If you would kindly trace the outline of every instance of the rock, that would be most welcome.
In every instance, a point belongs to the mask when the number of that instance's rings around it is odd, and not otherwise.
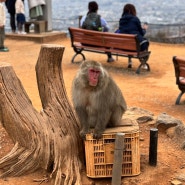
[[[183,173],[181,173],[177,175],[176,178],[181,181],[185,181],[185,174]]]
[[[180,124],[181,122],[181,121],[165,113],[160,114],[157,118],[156,123],[156,127],[157,127],[159,131],[164,132],[169,128],[174,127]]]
[[[175,127],[172,127],[166,130],[166,132],[167,136],[172,139],[173,137],[174,139],[175,133]]]
[[[179,125],[175,127],[175,133],[174,138],[178,144],[179,144],[182,149],[185,149],[185,125],[183,123],[179,124]]]
[[[130,109],[129,107],[125,113],[124,113],[123,117],[128,119],[137,121],[138,123],[142,123],[153,120],[154,119],[153,117],[153,113],[151,113],[151,112],[138,107],[130,107]],[[136,120],[138,119],[139,121]]]
[[[182,182],[178,180],[175,180],[171,181],[171,184],[174,185],[181,185],[182,183]]]
[[[148,115],[153,116],[154,114],[147,110],[143,109],[139,107],[130,107],[128,110],[128,111],[133,112],[134,112],[135,115]]]
[[[162,113],[156,117],[154,114],[147,110],[145,110],[139,107],[131,107],[127,109],[123,116],[125,121],[127,124],[140,123],[140,127],[142,127],[141,123],[142,124],[148,122],[149,126],[151,123],[155,125],[153,126],[158,129],[159,132],[163,132],[167,134],[167,136],[174,140],[182,149],[185,149],[185,125],[179,120],[165,113]],[[145,139],[141,137],[139,141],[143,141]]]
[[[152,121],[153,119],[153,117],[151,116],[142,116],[138,118],[137,117],[137,122],[140,123],[145,123],[149,121]]]

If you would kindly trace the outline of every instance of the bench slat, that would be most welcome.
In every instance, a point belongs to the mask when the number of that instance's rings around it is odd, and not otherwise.
[[[110,52],[114,55],[120,54],[118,55],[123,56],[132,56],[134,58],[138,58],[139,56],[141,57],[148,56],[148,52],[140,52],[140,55],[137,55],[139,54],[135,51],[131,51],[119,49],[115,48],[117,49],[112,48],[100,47],[88,45],[85,46],[80,43],[75,43],[74,46],[75,44],[76,48],[80,48],[85,50],[85,51],[89,49],[90,50],[98,52],[99,51],[106,52]]]
[[[111,46],[113,48],[124,49],[136,51],[137,49],[136,39],[136,35],[134,35],[124,34],[124,36],[120,34],[116,34],[101,32],[93,31],[86,30],[86,32],[77,32],[78,29],[74,29],[73,31],[72,29],[73,40],[77,42],[84,43],[82,44],[96,45],[104,47],[109,47]]]

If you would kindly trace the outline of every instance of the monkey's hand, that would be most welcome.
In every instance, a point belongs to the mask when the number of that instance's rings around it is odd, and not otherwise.
[[[83,130],[81,130],[80,133],[81,138],[84,140],[86,139],[86,134],[88,133]]]

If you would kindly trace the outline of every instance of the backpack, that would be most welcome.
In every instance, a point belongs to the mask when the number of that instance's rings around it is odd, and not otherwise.
[[[89,13],[86,17],[84,23],[83,21],[82,28],[85,29],[99,31],[99,28],[101,28],[101,18],[100,18],[101,16],[96,13]]]

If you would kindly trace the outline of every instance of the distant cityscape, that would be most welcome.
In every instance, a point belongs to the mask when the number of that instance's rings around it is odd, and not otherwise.
[[[99,8],[98,12],[101,16],[105,18],[109,24],[111,29],[110,31],[113,32],[117,26],[122,13],[123,7],[126,3],[131,3],[135,5],[137,12],[137,16],[140,18],[141,22],[147,22],[152,25],[152,29],[157,25],[163,26],[168,30],[170,29],[170,35],[173,34],[182,36],[185,32],[185,5],[184,7],[185,0],[162,0],[164,1],[158,0],[137,0],[139,1],[133,0],[97,0],[98,5],[99,3]],[[79,16],[87,13],[88,5],[89,0],[75,0],[71,1],[67,0],[52,0],[52,24],[53,30],[67,31],[69,26],[73,26],[78,27],[79,23]],[[27,19],[29,19],[29,13],[27,1],[28,0],[24,0],[25,4],[26,14]],[[6,28],[9,29],[9,21],[7,18]],[[169,28],[165,25],[170,25],[170,28]],[[183,27],[178,28],[181,24]],[[177,31],[179,33],[173,33]],[[7,17],[9,16],[7,12]]]
[[[185,24],[185,5],[184,7],[185,0],[162,0],[164,1],[158,0],[141,0],[137,1],[133,0],[100,0],[102,1],[97,1],[99,5],[99,9],[98,13],[102,16],[109,22],[118,22],[120,17],[122,13],[123,7],[126,3],[131,3],[135,5],[137,12],[138,16],[142,22],[147,22],[150,24]],[[67,0],[52,0],[52,16],[53,20],[57,20],[68,19],[70,24],[71,20],[76,19],[79,15],[83,15],[87,13],[87,8],[89,0],[75,0],[71,1]],[[29,14],[27,0],[23,0],[25,1],[26,16],[29,17]],[[55,28],[55,25],[52,26]]]
[[[131,3],[135,5],[137,12],[138,17],[139,17],[142,22],[147,22],[151,24],[168,24],[185,23],[185,6],[183,6],[183,1],[185,4],[185,0],[162,0],[164,1],[158,0],[138,0],[140,1],[132,0],[100,0],[102,1],[97,1],[99,5],[99,9],[98,13],[105,18],[108,22],[117,21],[118,21],[121,16],[123,8],[123,6],[127,3]],[[60,17],[65,19],[67,18],[71,19],[71,18],[79,15],[83,15],[87,13],[87,6],[89,1],[87,0],[75,0],[71,1],[65,0],[54,0],[52,1],[53,11],[53,18],[56,19]]]
[[[184,30],[185,20],[185,6],[181,6],[185,0],[162,0],[164,1],[158,0],[137,0],[139,1],[133,0],[100,0],[102,1],[97,1],[99,5],[98,13],[106,19],[109,24],[111,29],[110,31],[113,32],[117,26],[122,13],[123,7],[126,3],[131,3],[135,5],[137,12],[137,16],[140,18],[141,22],[148,22],[150,25],[149,34],[155,34],[159,26],[156,27],[155,25],[160,25],[160,30],[163,26],[165,31],[170,30],[167,34],[172,35],[178,35],[182,36],[185,32]],[[83,15],[87,13],[88,0],[73,0],[73,2],[66,0],[53,0],[52,2],[53,16],[52,14],[53,20],[53,28],[66,30],[70,26],[78,26],[78,19],[79,15]],[[174,26],[165,26],[170,24]],[[179,28],[179,24],[180,25],[184,26]]]

